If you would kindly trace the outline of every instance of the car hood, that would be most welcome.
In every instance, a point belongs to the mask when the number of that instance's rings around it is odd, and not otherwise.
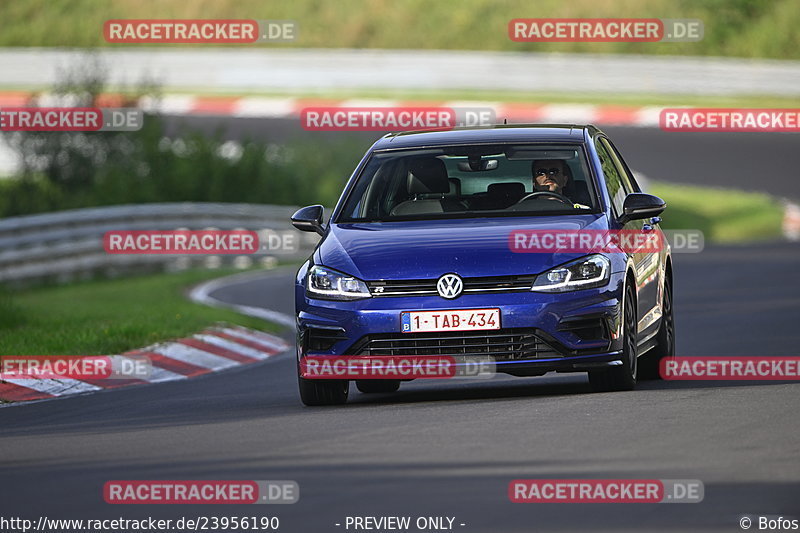
[[[466,277],[536,274],[585,254],[579,253],[520,253],[511,251],[509,244],[509,233],[514,230],[556,230],[607,229],[607,218],[603,215],[592,214],[550,217],[466,219],[404,222],[332,224],[329,232],[315,254],[315,262],[365,280],[396,279],[432,279],[450,272]]]

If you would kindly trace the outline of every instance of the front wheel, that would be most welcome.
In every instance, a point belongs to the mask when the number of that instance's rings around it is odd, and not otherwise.
[[[661,360],[673,358],[675,355],[675,331],[673,311],[672,281],[666,278],[665,283],[662,304],[662,319],[660,328],[657,334],[657,344],[647,353],[642,356],[640,363],[640,370],[639,374],[641,379],[650,379],[654,380],[661,379],[660,370]]]
[[[298,370],[298,376],[299,390],[302,403],[307,406],[316,406],[339,405],[346,403],[349,395],[349,380],[311,380],[300,377]]]
[[[637,379],[637,323],[636,300],[633,286],[627,286],[623,303],[623,345],[622,364],[607,369],[589,372],[589,381],[592,389],[596,392],[625,391],[634,390]]]

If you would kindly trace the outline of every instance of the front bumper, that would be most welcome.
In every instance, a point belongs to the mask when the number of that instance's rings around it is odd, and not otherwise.
[[[296,285],[298,340],[298,359],[305,356],[406,355],[494,355],[496,371],[516,375],[540,375],[550,372],[580,372],[620,364],[622,350],[619,332],[623,273],[612,274],[609,284],[602,288],[554,294],[550,293],[523,292],[463,295],[455,300],[446,300],[437,296],[385,297],[343,302],[307,298],[302,283]],[[416,342],[401,331],[400,314],[405,311],[500,308],[501,329],[472,333],[467,342],[444,336],[434,339],[429,335]],[[484,334],[524,334],[526,339],[539,339],[547,349],[533,349],[533,340],[519,341],[514,336],[514,349],[500,350],[495,353],[470,341],[480,338]],[[473,347],[465,350],[460,344],[467,344]],[[380,346],[392,348],[382,353]]]

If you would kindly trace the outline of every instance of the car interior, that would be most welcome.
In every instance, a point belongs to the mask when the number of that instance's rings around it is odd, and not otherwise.
[[[487,216],[533,212],[570,211],[585,212],[593,210],[596,204],[590,184],[587,167],[581,149],[557,150],[529,150],[518,155],[509,150],[483,154],[434,152],[429,155],[416,151],[410,155],[394,155],[378,159],[361,175],[360,180],[368,180],[356,186],[343,212],[344,219],[363,220],[386,220],[440,215],[445,218],[450,214]],[[560,193],[540,192],[534,188],[533,168],[537,160],[554,160],[561,160],[569,180]]]

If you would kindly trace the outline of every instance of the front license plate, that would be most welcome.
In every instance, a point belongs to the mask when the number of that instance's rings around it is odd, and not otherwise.
[[[445,310],[405,312],[401,312],[401,328],[403,333],[420,332],[451,331],[488,330],[500,329],[500,309],[469,309],[467,310]]]

